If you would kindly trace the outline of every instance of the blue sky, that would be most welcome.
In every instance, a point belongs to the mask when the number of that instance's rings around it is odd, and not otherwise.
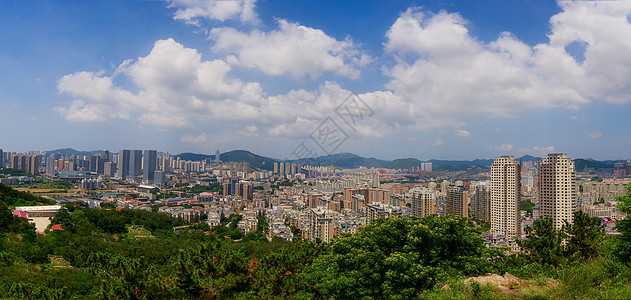
[[[132,148],[164,151],[208,153],[244,149],[275,158],[293,158],[300,144],[318,154],[348,152],[376,158],[467,159],[529,154],[541,156],[551,152],[567,152],[572,158],[626,159],[631,149],[630,119],[631,83],[631,3],[626,1],[587,2],[517,1],[218,1],[185,0],[153,1],[37,1],[0,1],[0,99],[1,115],[0,147],[7,151],[50,150],[67,146],[82,150]],[[365,112],[348,124],[348,115],[335,113],[351,103]],[[317,134],[324,128],[344,131],[343,139]]]

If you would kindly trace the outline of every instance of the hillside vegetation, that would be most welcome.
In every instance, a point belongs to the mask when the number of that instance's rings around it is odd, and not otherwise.
[[[60,211],[51,223],[60,225],[65,229],[38,236],[24,219],[15,218],[4,203],[0,201],[0,294],[4,297],[20,299],[90,299],[94,298],[129,299],[412,299],[494,298],[581,299],[627,299],[631,293],[631,223],[628,219],[618,223],[619,236],[612,238],[604,236],[594,220],[581,213],[575,215],[575,224],[555,231],[551,219],[542,219],[528,229],[528,239],[520,242],[523,252],[518,255],[505,256],[502,249],[487,249],[480,235],[481,229],[468,219],[452,217],[412,219],[397,217],[377,220],[354,235],[335,239],[330,244],[314,243],[298,239],[293,242],[275,239],[269,242],[264,238],[264,231],[233,237],[239,217],[231,214],[220,226],[210,230],[203,223],[177,233],[170,230],[183,222],[164,214],[142,211],[113,211],[86,209],[74,205]],[[519,284],[509,284],[504,289],[463,279],[488,274],[501,274]],[[625,213],[631,212],[631,197],[626,195],[620,208]],[[139,237],[129,233],[130,228],[143,234]]]

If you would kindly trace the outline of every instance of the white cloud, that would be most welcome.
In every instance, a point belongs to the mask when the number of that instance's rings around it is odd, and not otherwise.
[[[504,152],[512,151],[513,149],[513,145],[511,144],[502,144],[498,147],[496,147],[493,149]]]
[[[366,138],[379,137],[401,130],[408,130],[414,135],[417,130],[453,131],[458,137],[470,137],[471,133],[465,129],[470,116],[512,117],[528,109],[564,108],[575,109],[592,100],[600,99],[612,103],[628,103],[631,93],[631,55],[631,26],[625,18],[631,11],[629,2],[561,2],[562,11],[551,19],[550,42],[529,46],[510,33],[503,33],[494,41],[485,43],[472,36],[467,29],[468,22],[458,14],[443,12],[431,14],[413,8],[400,15],[385,35],[386,65],[383,73],[390,78],[385,87],[378,87],[359,96],[374,113],[370,117],[349,132],[354,137]],[[335,82],[325,81],[313,90],[296,88],[284,94],[266,95],[258,82],[247,82],[234,77],[232,69],[237,66],[260,69],[264,74],[316,78],[325,72],[358,79],[362,69],[371,59],[350,38],[338,40],[317,29],[278,19],[278,29],[267,32],[256,30],[244,32],[231,28],[215,28],[210,35],[215,43],[212,49],[226,53],[226,59],[202,59],[200,52],[170,39],[156,41],[152,50],[145,56],[124,61],[109,76],[102,72],[75,72],[59,79],[58,91],[72,97],[69,102],[54,109],[62,117],[74,122],[103,122],[116,119],[131,120],[166,128],[193,128],[202,124],[223,124],[234,133],[289,138],[305,138],[326,116],[335,116],[335,109],[350,92]],[[170,5],[177,9],[176,18],[190,22],[203,18],[223,21],[236,18],[250,21],[254,15],[254,1],[171,1]],[[585,61],[577,61],[564,48],[574,41],[585,41]],[[553,152],[554,147],[519,148],[523,153]],[[117,76],[125,77],[134,85],[126,89],[115,84]],[[428,144],[446,145],[440,138]]]
[[[350,38],[340,41],[329,36],[321,30],[304,26],[282,19],[278,19],[279,30],[264,32],[255,29],[249,33],[241,32],[233,28],[214,28],[211,32],[211,38],[215,40],[214,51],[221,51],[236,54],[228,59],[232,64],[238,64],[250,68],[257,68],[269,75],[277,75],[290,74],[298,78],[308,75],[313,78],[317,78],[322,72],[332,72],[339,75],[351,78],[358,78],[360,74],[358,67],[363,66],[371,60],[368,55],[362,53]]]
[[[622,104],[631,101],[631,85],[627,79],[631,76],[631,57],[627,54],[631,52],[631,25],[627,18],[631,13],[631,2],[627,1],[560,1],[559,4],[563,11],[551,18],[550,22],[552,29],[549,36],[550,42],[546,46],[559,53],[565,53],[565,47],[574,42],[581,42],[585,44],[584,61],[579,62],[569,55],[563,56],[566,61],[568,56],[575,64],[558,70],[576,70],[572,72],[568,72],[557,74],[551,71],[549,75],[558,75],[554,79],[564,82],[573,87],[586,97],[601,99],[610,103]],[[558,62],[549,67],[554,68],[560,67]],[[571,62],[559,62],[569,65]]]
[[[469,131],[462,129],[460,129],[455,131],[455,135],[462,138],[467,138],[471,136],[471,133]]]
[[[243,22],[255,23],[258,22],[258,17],[254,10],[256,4],[256,0],[169,0],[169,8],[176,8],[174,20],[182,20],[190,24],[199,25],[199,20],[204,19],[224,21],[232,19],[238,19]]]
[[[544,147],[535,146],[531,148],[521,148],[516,151],[521,154],[525,154],[542,157],[548,155],[546,154],[555,153],[555,147],[551,146]]]
[[[117,76],[128,76],[141,91],[134,93],[113,85],[112,77],[102,76],[89,72],[80,72],[64,76],[59,82],[58,91],[71,94],[76,100],[67,107],[55,108],[64,118],[73,121],[106,121],[112,119],[130,119],[134,114],[140,122],[171,128],[193,127],[196,120],[214,118],[226,120],[256,117],[255,105],[261,102],[262,91],[258,83],[246,83],[228,76],[231,67],[222,60],[203,61],[200,54],[194,49],[187,48],[171,39],[157,41],[149,54],[134,61],[125,61],[116,71]],[[225,113],[233,110],[239,113]]]
[[[399,17],[387,33],[386,50],[396,57],[401,56],[412,59],[411,63],[400,57],[398,63],[386,70],[386,74],[392,78],[387,86],[396,94],[437,118],[450,118],[454,120],[477,114],[481,114],[498,117],[510,117],[524,109],[559,107],[574,107],[589,101],[570,87],[546,79],[546,74],[539,73],[533,65],[537,65],[536,51],[509,33],[504,33],[494,42],[486,44],[475,39],[469,35],[465,20],[460,15],[443,12],[428,16],[415,9],[410,9]]]
[[[209,141],[208,137],[206,133],[203,133],[197,136],[191,135],[185,135],[180,138],[180,140],[181,142],[197,144],[202,143],[206,143]]]
[[[591,130],[593,131],[589,131],[585,132],[587,136],[588,137],[594,139],[602,137],[603,135],[600,131],[596,130]]]
[[[437,138],[435,141],[431,142],[429,142],[429,145],[436,147],[443,146],[447,145],[446,144],[441,138]]]

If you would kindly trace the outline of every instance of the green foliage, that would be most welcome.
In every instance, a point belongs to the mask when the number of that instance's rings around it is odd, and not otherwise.
[[[3,168],[1,174],[4,174],[14,176],[30,176],[30,174],[29,173],[18,169],[8,168]]]
[[[570,225],[566,223],[565,228],[566,228],[566,232],[569,237],[566,248],[566,253],[569,255],[578,255],[583,259],[595,258],[597,254],[597,247],[601,244],[604,237],[604,232],[597,226],[601,223],[599,218],[590,218],[588,215],[581,211],[576,211],[574,214],[574,223]]]
[[[364,297],[377,298],[385,297],[406,299],[415,296],[421,291],[429,288],[447,276],[475,274],[489,270],[490,262],[484,243],[477,230],[466,219],[450,217],[441,218],[435,217],[422,218],[420,221],[394,217],[383,219],[378,219],[355,235],[336,240],[331,243],[332,253],[321,257],[310,267],[305,275],[306,281],[315,286],[316,291],[326,297],[338,297],[348,299],[355,299]]]
[[[528,200],[526,201],[522,201],[520,204],[520,208],[522,211],[526,211],[526,212],[528,216],[532,216],[532,211],[534,206],[536,206],[535,204]]]
[[[259,230],[243,235],[236,225],[242,218],[237,215],[229,215],[221,225],[214,228],[215,234],[208,234],[206,224],[196,224],[185,230],[173,232],[172,228],[184,223],[165,214],[138,210],[103,210],[75,207],[61,210],[52,221],[72,230],[53,231],[43,235],[35,235],[34,228],[23,219],[13,217],[8,209],[0,204],[0,222],[9,224],[0,236],[0,294],[3,298],[26,299],[293,299],[325,298],[346,299],[366,298],[393,299],[549,298],[572,299],[581,298],[594,299],[627,298],[631,291],[631,269],[608,251],[609,246],[616,243],[617,239],[608,239],[594,226],[595,220],[579,214],[575,215],[575,223],[561,231],[554,230],[545,220],[528,231],[531,236],[526,242],[528,255],[503,256],[498,249],[486,249],[480,235],[482,229],[474,226],[471,220],[453,217],[412,219],[397,217],[377,220],[354,235],[336,239],[329,244],[309,242],[298,238],[293,242],[275,239],[268,243],[265,233],[265,217],[259,216]],[[463,278],[482,275],[488,272],[508,273],[546,283],[549,277],[559,280],[560,286],[522,291],[514,290],[509,294],[487,285],[461,283]],[[151,232],[151,237],[137,238],[125,233],[128,225],[142,226]],[[67,263],[60,268],[53,268],[52,255]],[[541,253],[560,256],[545,262]],[[566,246],[557,242],[564,235],[567,242]]]
[[[615,256],[623,262],[627,264],[631,264],[631,218],[628,217],[622,220],[618,220],[615,227],[617,231],[621,233],[621,234],[617,236],[613,245],[613,252]],[[629,183],[626,188],[627,188],[627,194],[616,198],[621,203],[617,206],[621,213],[626,214],[627,216],[631,215],[631,183]]]
[[[535,220],[533,227],[527,227],[526,230],[527,240],[518,240],[518,243],[523,250],[527,251],[533,260],[539,263],[557,265],[563,258],[563,249],[561,245],[566,236],[565,232],[554,229],[553,220],[551,217]]]
[[[42,197],[32,195],[32,194],[25,192],[18,191],[10,187],[0,184],[0,201],[4,202],[8,206],[14,207],[17,206],[47,205],[52,205],[56,203],[54,200],[50,200]]]

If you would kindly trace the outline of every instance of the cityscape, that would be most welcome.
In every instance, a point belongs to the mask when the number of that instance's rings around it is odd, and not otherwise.
[[[631,1],[563,0],[548,1],[386,0],[356,1],[167,0],[150,1],[66,0],[0,1],[0,122],[0,299],[631,299],[631,47]]]
[[[43,195],[60,203],[73,202],[83,203],[98,208],[102,203],[123,209],[159,210],[192,222],[199,222],[204,214],[210,228],[220,224],[220,215],[244,215],[238,225],[244,234],[258,229],[257,217],[264,215],[270,227],[268,240],[277,237],[292,241],[295,235],[313,241],[329,242],[345,233],[353,233],[381,217],[404,216],[426,217],[431,215],[468,217],[490,224],[490,230],[484,234],[489,247],[507,247],[516,252],[520,251],[514,240],[526,237],[525,228],[540,218],[553,217],[555,229],[561,229],[566,222],[573,224],[573,212],[580,210],[592,217],[602,218],[607,234],[615,235],[615,221],[625,217],[617,208],[619,203],[616,197],[625,195],[631,172],[631,160],[613,163],[613,168],[586,167],[577,171],[574,161],[565,154],[550,153],[545,157],[523,161],[513,156],[498,156],[489,167],[468,167],[460,171],[448,171],[445,166],[434,170],[432,162],[423,162],[406,169],[396,169],[368,167],[344,168],[279,161],[275,161],[267,168],[252,167],[257,161],[223,161],[219,150],[201,160],[184,160],[181,156],[149,150],[94,151],[93,155],[86,156],[36,151],[17,153],[0,150],[7,173],[0,178],[0,183]],[[60,181],[69,182],[69,188],[63,188],[61,192],[36,188]],[[29,213],[39,213],[36,208],[18,207],[30,220]],[[50,223],[43,223],[36,229],[42,233]],[[18,171],[22,176],[9,175]],[[186,208],[182,204],[196,206]]]

